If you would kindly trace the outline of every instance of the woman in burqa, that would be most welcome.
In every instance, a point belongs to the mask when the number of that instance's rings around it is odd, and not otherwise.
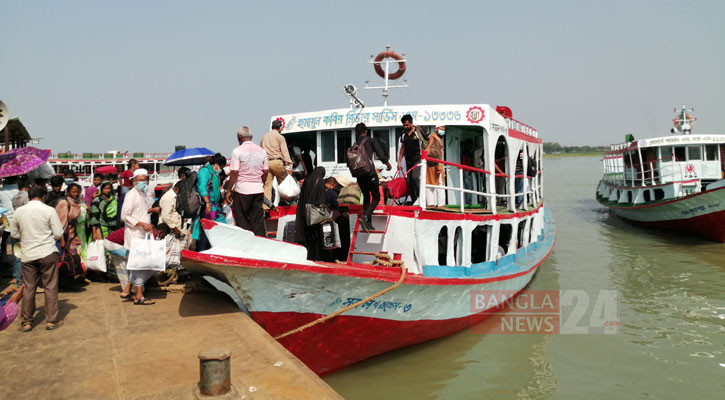
[[[305,209],[307,204],[318,205],[326,203],[326,188],[324,184],[325,169],[318,165],[304,180],[301,189],[297,205],[296,216],[296,239],[297,243],[305,246],[308,252],[308,260],[319,260],[322,255],[322,240],[321,231],[319,225],[308,226],[305,215]]]

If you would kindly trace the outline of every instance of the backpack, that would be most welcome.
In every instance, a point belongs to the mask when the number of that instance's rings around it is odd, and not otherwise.
[[[533,157],[529,157],[527,168],[527,176],[530,177],[536,177],[538,170],[537,166],[536,161]]]
[[[365,137],[358,143],[353,144],[347,151],[346,154],[347,165],[353,177],[370,176],[375,170],[375,168],[371,157],[368,153],[367,149],[364,145],[369,138],[370,137]]]
[[[182,218],[194,218],[199,215],[201,210],[202,200],[196,188],[197,176],[196,172],[191,172],[185,180],[181,181],[176,201],[176,210]]]

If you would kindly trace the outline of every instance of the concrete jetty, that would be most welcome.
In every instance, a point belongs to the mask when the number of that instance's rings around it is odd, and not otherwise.
[[[42,293],[36,296],[37,311],[33,330],[25,334],[20,331],[19,318],[0,335],[0,388],[2,393],[17,400],[28,399],[194,399],[199,379],[199,351],[212,348],[225,348],[231,350],[231,382],[238,398],[259,399],[341,399],[336,392],[279,344],[245,314],[224,294],[207,291],[194,293],[151,292],[155,305],[141,306],[119,299],[119,284],[91,283],[81,293],[60,293],[60,313],[65,325],[54,331],[46,331]]]

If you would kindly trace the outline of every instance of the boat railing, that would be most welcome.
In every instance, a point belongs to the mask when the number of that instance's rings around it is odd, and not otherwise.
[[[518,192],[514,190],[510,193],[505,193],[501,194],[488,191],[485,192],[469,189],[465,187],[463,170],[482,174],[490,176],[492,172],[470,166],[433,158],[428,156],[426,151],[422,152],[420,167],[421,169],[419,204],[422,208],[426,208],[426,189],[445,190],[453,191],[458,193],[459,199],[460,212],[465,212],[465,195],[481,196],[486,199],[486,206],[493,214],[497,214],[496,200],[500,198],[504,198],[508,199],[509,210],[516,211],[514,206],[516,197],[523,196],[524,200],[523,204],[525,208],[529,208],[526,199],[531,195],[533,205],[537,203],[542,194],[538,178],[540,171],[537,172],[537,177],[532,179],[531,190]],[[449,168],[455,168],[459,170],[457,186],[439,185],[426,185],[425,173],[428,161],[442,164]],[[510,175],[503,173],[492,174],[497,178],[510,178]],[[515,175],[514,178],[527,179],[526,174]],[[486,188],[496,187],[495,181],[493,185],[487,183]]]
[[[669,155],[661,158],[638,163],[633,163],[630,165],[610,161],[618,158],[604,156],[605,166],[604,181],[616,186],[628,187],[640,187],[657,186],[668,183],[685,181],[688,177],[688,173],[683,169],[683,165],[675,155]]]
[[[140,153],[142,152],[134,153],[127,152],[123,153],[73,153],[67,152],[65,153],[51,153],[49,159],[60,161],[99,161],[112,163],[113,162],[125,162],[133,158],[145,160],[160,159],[166,159],[172,153]]]

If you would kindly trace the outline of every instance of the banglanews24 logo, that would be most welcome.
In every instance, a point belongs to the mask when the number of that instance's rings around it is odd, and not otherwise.
[[[471,332],[486,334],[617,334],[621,324],[618,318],[617,292],[613,290],[601,290],[591,293],[581,290],[528,290],[519,292],[502,290],[496,291],[480,290],[482,291],[471,291],[470,297],[471,317]]]

